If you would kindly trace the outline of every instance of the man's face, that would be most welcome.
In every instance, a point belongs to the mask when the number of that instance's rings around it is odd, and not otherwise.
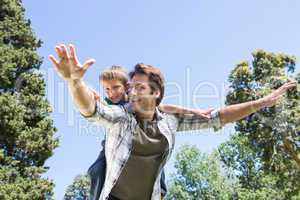
[[[147,76],[142,74],[137,74],[132,77],[132,78],[129,85],[129,102],[134,112],[143,113],[141,112],[153,111],[153,110],[156,106],[156,100],[159,96],[160,94],[159,90],[154,91],[151,89],[149,80]]]
[[[117,80],[104,80],[106,81],[102,81],[102,84],[105,92],[108,98],[114,103],[119,103],[122,99],[123,101],[126,94],[126,86],[121,82],[123,81]]]

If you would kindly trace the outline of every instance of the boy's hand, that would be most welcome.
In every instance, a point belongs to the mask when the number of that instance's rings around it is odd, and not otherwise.
[[[194,114],[199,117],[202,118],[204,118],[209,119],[211,115],[211,113],[214,109],[212,108],[208,108],[210,109],[204,109],[206,110],[200,109],[196,109],[193,111],[193,115]]]
[[[100,96],[99,95],[94,89],[90,88],[91,92],[93,93],[94,97],[95,100],[98,101],[100,100]]]
[[[76,55],[75,48],[74,46],[70,44],[69,47],[69,52],[67,48],[64,44],[62,44],[55,47],[55,50],[59,58],[59,62],[53,55],[49,55],[49,58],[52,63],[54,68],[57,72],[62,78],[63,79],[69,81],[77,80],[81,79],[86,71],[95,61],[94,59],[90,59],[86,61],[83,65],[79,63],[79,62]]]

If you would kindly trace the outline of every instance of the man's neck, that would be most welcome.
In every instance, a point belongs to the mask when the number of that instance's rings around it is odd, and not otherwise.
[[[136,112],[136,115],[139,121],[153,121],[155,118],[155,106],[153,109],[142,112]]]

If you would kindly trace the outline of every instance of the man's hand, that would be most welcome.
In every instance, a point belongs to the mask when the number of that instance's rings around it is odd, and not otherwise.
[[[291,88],[295,87],[296,86],[296,82],[294,81],[289,81],[268,95],[262,98],[257,100],[261,108],[267,107],[271,107],[275,105],[277,101],[281,98],[284,93]]]
[[[274,106],[276,103],[282,96],[286,91],[296,86],[296,82],[292,81],[288,81],[290,82],[286,83],[268,95],[264,97],[257,100],[242,103],[238,104],[230,105],[225,107],[220,110],[220,119],[222,126],[227,123],[233,122],[241,119],[263,108],[268,107]]]
[[[69,50],[68,52],[67,47],[63,44],[62,44],[55,47],[55,50],[59,58],[59,62],[53,55],[49,55],[49,58],[52,63],[54,68],[57,72],[64,80],[71,81],[77,80],[81,79],[86,71],[95,61],[94,59],[90,59],[86,61],[83,65],[79,63],[79,62],[77,58],[75,49],[74,45],[69,44]]]

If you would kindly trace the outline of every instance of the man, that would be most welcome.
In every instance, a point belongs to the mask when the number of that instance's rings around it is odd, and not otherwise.
[[[129,108],[117,106],[109,106],[101,101],[95,101],[93,94],[81,79],[86,71],[94,62],[94,60],[89,60],[82,65],[78,61],[75,52],[74,46],[70,45],[70,50],[68,51],[66,45],[60,45],[55,48],[60,60],[58,61],[51,55],[49,57],[58,73],[68,84],[70,93],[73,97],[74,102],[81,114],[89,120],[107,128],[108,130],[105,147],[105,153],[107,164],[107,168],[104,186],[100,196],[100,200],[107,199],[136,200],[147,199],[156,200],[160,199],[160,184],[161,170],[173,152],[175,141],[175,133],[179,131],[199,130],[205,128],[214,128],[214,130],[218,130],[227,123],[241,119],[258,110],[265,107],[273,106],[276,102],[288,89],[297,86],[294,82],[287,83],[270,94],[260,99],[213,110],[210,114],[209,118],[200,118],[193,115],[176,115],[161,113],[157,108],[164,96],[164,79],[159,69],[149,65],[141,64],[137,64],[134,69],[130,74]]]

